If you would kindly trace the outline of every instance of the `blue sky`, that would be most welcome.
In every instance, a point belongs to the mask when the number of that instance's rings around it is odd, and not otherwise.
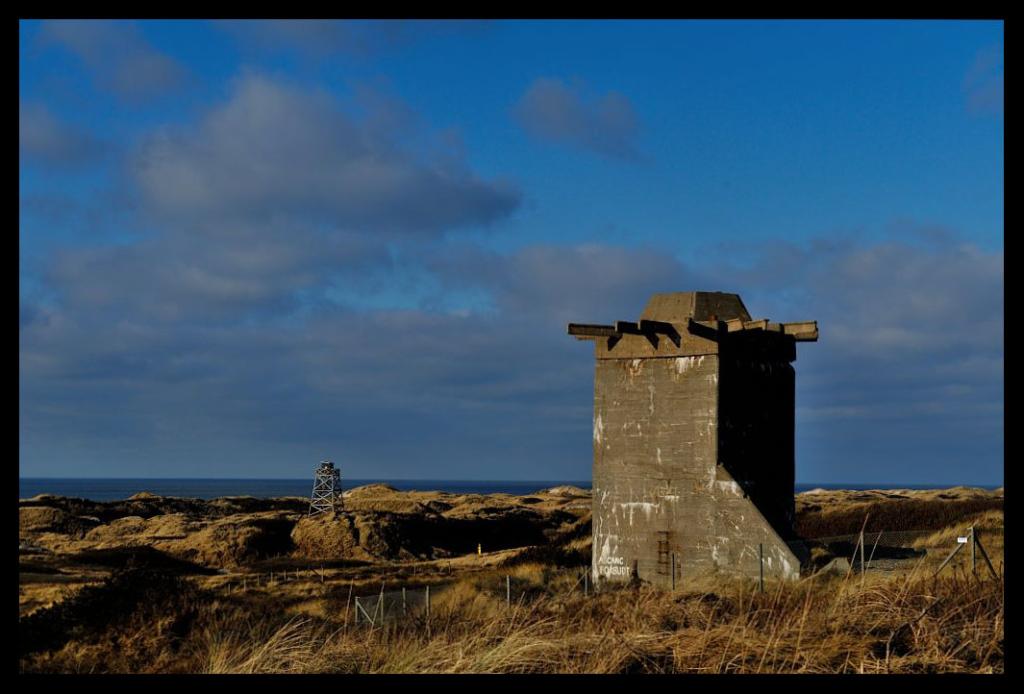
[[[822,341],[799,347],[796,475],[800,481],[1001,484],[1003,449],[1003,30],[1000,22],[651,22],[169,22],[22,22],[20,33],[20,467],[22,476],[302,476],[323,456],[337,460],[350,478],[586,479],[591,463],[592,354],[563,334],[565,322],[635,319],[652,291],[704,289],[740,292],[751,312],[778,320],[819,319]]]

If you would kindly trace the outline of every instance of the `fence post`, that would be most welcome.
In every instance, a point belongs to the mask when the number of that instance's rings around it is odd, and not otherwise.
[[[877,547],[883,531],[879,531],[878,535],[877,535],[873,545],[872,552],[869,554],[866,567],[870,569],[870,564],[873,559],[874,554]]]
[[[510,575],[506,575],[506,600],[507,606],[510,606]]]
[[[588,565],[584,570],[584,593],[585,597],[588,596],[588,588],[589,588],[588,584],[590,568]]]
[[[953,550],[950,554],[942,563],[938,568],[933,575],[933,577],[938,575],[941,571],[953,558],[960,550],[964,546],[958,542]]]
[[[673,552],[671,555],[672,564],[671,571],[671,580],[672,590],[675,591],[676,587],[676,556]]]
[[[406,590],[404,586],[402,589],[402,604],[403,616],[407,613]]]
[[[764,563],[763,552],[763,543],[759,543],[759,584],[760,592],[764,593],[764,574],[763,567]]]
[[[859,540],[860,548],[860,566],[863,579],[865,568],[865,551],[864,528],[860,532]]]
[[[360,613],[361,607],[359,597],[355,595],[354,601],[355,599],[355,616],[354,623],[358,625],[360,621]]]
[[[976,546],[981,552],[982,556],[994,579],[999,578],[990,560],[984,547],[979,540],[975,539]]]
[[[977,543],[974,526],[969,527],[970,536],[971,550],[971,554],[972,572],[976,574],[976,549]]]
[[[430,615],[430,587],[431,586],[427,585],[425,591],[425,600],[426,616],[429,621]]]

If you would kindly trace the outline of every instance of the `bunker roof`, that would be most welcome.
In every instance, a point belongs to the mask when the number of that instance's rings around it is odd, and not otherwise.
[[[788,344],[795,359],[792,342],[818,341],[817,321],[786,323],[771,322],[764,318],[752,320],[738,293],[691,291],[652,294],[638,322],[616,321],[611,325],[569,323],[567,332],[577,339],[595,340],[597,358],[680,356],[718,353],[720,341],[736,338],[754,338],[767,344]]]
[[[721,292],[692,291],[686,292],[658,293],[651,296],[642,314],[640,319],[677,323],[687,323],[690,318],[697,321],[726,320],[739,319],[745,321],[752,320],[738,294]]]

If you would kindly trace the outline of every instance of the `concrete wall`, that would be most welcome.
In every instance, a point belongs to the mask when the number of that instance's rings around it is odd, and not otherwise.
[[[641,579],[667,587],[671,585],[671,566],[665,562],[658,539],[667,541],[668,558],[675,554],[677,587],[702,573],[738,573],[756,578],[759,569],[758,544],[765,546],[765,576],[797,577],[800,563],[740,483],[757,476],[745,467],[739,482],[727,466],[719,464],[720,378],[723,358],[716,354],[638,358],[610,358],[612,351],[598,343],[595,375],[593,509],[593,573],[596,581],[629,581],[635,572]],[[788,455],[788,468],[783,464],[782,481],[770,489],[774,499],[789,484],[789,500],[767,505],[769,515],[778,516],[780,507],[792,506],[792,450],[780,452],[780,460]],[[777,368],[765,400],[774,400],[792,384],[792,370],[787,361],[788,377]],[[728,354],[726,374],[740,374],[742,362]],[[630,354],[649,348],[637,337],[621,351]],[[734,423],[744,416],[743,408],[726,405]],[[746,458],[747,443],[734,447],[738,458]],[[768,480],[778,460],[762,470]],[[763,426],[774,427],[779,423],[769,416]],[[763,430],[759,424],[753,434]]]

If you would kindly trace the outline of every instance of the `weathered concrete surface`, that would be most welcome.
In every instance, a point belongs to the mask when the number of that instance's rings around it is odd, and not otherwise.
[[[722,321],[736,319],[747,321],[751,318],[738,294],[719,292],[673,292],[653,294],[641,315],[642,319],[685,323],[689,317],[699,321],[708,321],[714,317]]]
[[[655,345],[646,335],[624,335],[617,340],[595,339],[595,371],[592,570],[596,581],[627,581],[635,577],[667,587],[672,583],[673,565],[677,587],[700,574],[723,573],[759,576],[763,551],[765,577],[797,578],[801,560],[788,546],[794,515],[793,405],[795,348],[792,335],[756,330],[700,336],[689,331],[689,320],[750,319],[738,295],[690,292],[653,296],[642,318],[672,323],[679,332],[679,344],[663,337]]]

